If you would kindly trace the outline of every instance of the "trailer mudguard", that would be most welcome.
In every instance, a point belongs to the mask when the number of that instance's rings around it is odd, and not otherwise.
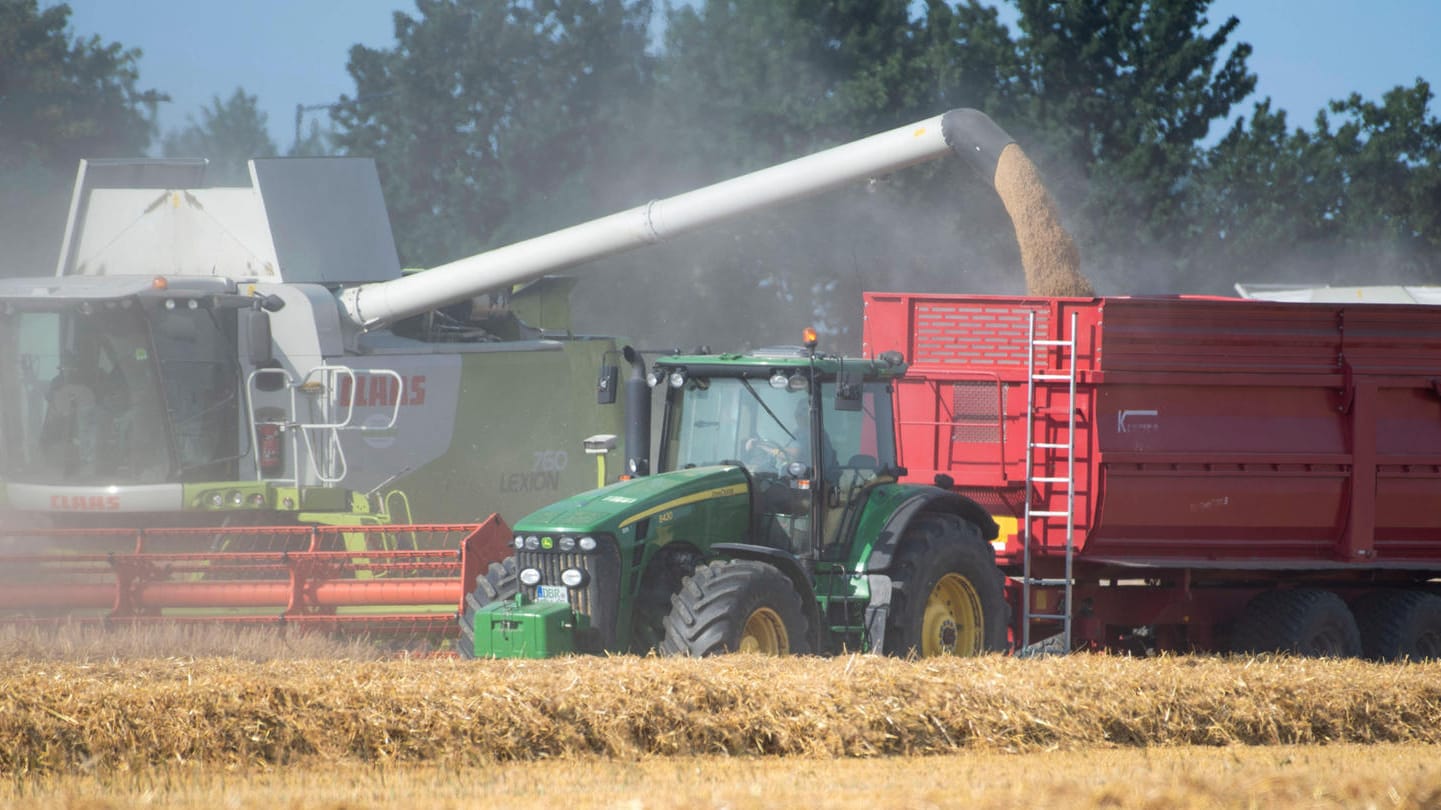
[[[737,543],[719,543],[711,546],[711,550],[719,556],[760,561],[773,565],[790,579],[800,596],[810,630],[811,649],[820,650],[822,639],[818,599],[810,580],[801,565],[799,558],[789,552],[772,547]]]
[[[922,512],[940,512],[951,513],[977,526],[985,540],[990,541],[998,537],[999,527],[989,513],[970,498],[934,486],[905,487],[912,493],[894,508],[877,535],[864,568],[865,573],[881,573],[889,570],[905,531],[916,515]]]

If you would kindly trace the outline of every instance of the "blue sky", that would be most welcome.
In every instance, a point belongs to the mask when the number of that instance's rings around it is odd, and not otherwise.
[[[293,138],[296,105],[324,104],[355,91],[345,67],[352,44],[386,48],[393,43],[393,12],[414,10],[413,0],[121,0],[70,0],[72,32],[142,49],[141,86],[167,92],[173,100],[160,109],[162,131],[181,128],[216,96],[228,97],[238,85],[258,98],[275,142],[284,150]],[[1258,92],[1231,116],[1249,113],[1253,102],[1270,95],[1275,106],[1286,110],[1292,126],[1308,126],[1327,101],[1356,92],[1376,101],[1390,87],[1412,84],[1418,76],[1441,88],[1441,50],[1434,42],[1441,29],[1441,0],[1214,0],[1209,17],[1214,24],[1234,14],[1242,22],[1230,42],[1249,41],[1255,49],[1248,65],[1259,75]],[[1433,102],[1432,115],[1441,111]]]

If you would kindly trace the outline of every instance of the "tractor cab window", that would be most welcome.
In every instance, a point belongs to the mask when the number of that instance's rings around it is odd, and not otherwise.
[[[671,400],[666,447],[665,469],[676,469],[725,463],[741,463],[754,474],[781,475],[789,458],[798,458],[802,445],[808,442],[807,392],[771,388],[764,379],[726,378],[688,379],[684,390]]]
[[[812,401],[808,389],[772,388],[765,379],[717,378],[687,380],[683,389],[672,393],[663,444],[662,469],[672,470],[726,463],[740,463],[749,470],[756,484],[757,536],[799,554],[812,554],[818,538],[834,537],[846,509],[878,475],[896,467],[890,391],[886,382],[865,383],[860,410],[836,410],[834,382],[822,383],[816,410],[820,425],[811,425]],[[823,533],[816,533],[812,527],[819,515]],[[813,453],[812,437],[819,441]]]

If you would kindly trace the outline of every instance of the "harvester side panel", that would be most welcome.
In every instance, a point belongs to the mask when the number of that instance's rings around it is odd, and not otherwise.
[[[1425,506],[1441,497],[1441,398],[1433,375],[1441,365],[1441,312],[1421,306],[1289,304],[1202,298],[1051,299],[929,295],[867,294],[866,353],[900,349],[916,369],[898,388],[902,462],[919,481],[944,473],[1000,516],[1020,517],[1027,463],[1034,479],[1057,477],[1056,451],[1036,450],[1027,461],[1026,436],[1041,444],[1064,441],[1065,381],[1037,381],[1033,412],[1026,401],[1026,351],[1035,351],[1038,373],[1063,377],[1071,360],[1057,347],[1029,347],[1029,325],[1034,312],[1038,340],[1058,340],[1073,311],[1077,314],[1076,539],[1079,563],[1137,566],[1232,568],[1430,567],[1441,563],[1441,518]],[[1035,541],[1053,558],[1064,548],[1064,519],[1039,517],[1030,526]],[[1040,483],[1032,488],[1033,511],[1064,511],[1064,486]],[[984,389],[967,408],[957,408],[957,390]],[[999,402],[984,413],[976,403]]]

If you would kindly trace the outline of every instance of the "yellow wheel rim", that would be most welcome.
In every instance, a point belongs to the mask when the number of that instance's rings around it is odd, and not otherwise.
[[[740,639],[738,651],[742,653],[751,653],[767,655],[783,655],[789,653],[789,643],[788,636],[784,623],[774,610],[762,607],[753,612],[747,620]]]
[[[964,656],[979,655],[984,649],[983,613],[978,594],[968,579],[956,573],[948,573],[939,580],[926,601],[923,621],[920,653],[924,657],[947,655]]]

